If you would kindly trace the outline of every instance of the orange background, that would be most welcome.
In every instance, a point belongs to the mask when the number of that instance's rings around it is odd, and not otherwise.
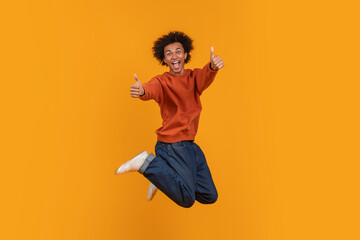
[[[45,1],[35,0],[1,4],[1,87],[0,91],[1,117],[1,239],[243,239],[250,240],[359,239],[359,133],[359,6],[353,1],[303,1],[267,0],[179,1],[84,1]],[[194,39],[195,50],[188,68],[202,67],[209,61],[210,45],[226,64],[210,88],[202,96],[203,109],[197,140],[207,157],[219,194],[218,202],[208,206],[197,203],[190,209],[180,208],[160,192],[151,203],[145,200],[149,181],[137,173],[116,176],[114,172],[119,165],[142,150],[153,151],[156,138],[154,131],[162,124],[156,102],[144,102],[129,97],[129,86],[134,83],[133,72],[143,82],[167,70],[152,57],[151,47],[155,39],[171,30],[184,31]]]

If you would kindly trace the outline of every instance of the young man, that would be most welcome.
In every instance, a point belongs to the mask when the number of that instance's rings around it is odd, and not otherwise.
[[[136,83],[130,87],[131,97],[138,98],[144,101],[154,99],[159,105],[163,121],[162,127],[157,130],[158,139],[155,149],[156,157],[152,154],[148,155],[146,151],[143,152],[121,165],[116,174],[133,171],[137,171],[144,175],[151,183],[148,192],[148,200],[152,199],[158,188],[177,204],[183,207],[191,207],[196,200],[201,203],[206,204],[214,203],[218,196],[204,155],[201,149],[194,141],[198,126],[201,109],[200,95],[213,81],[218,70],[225,66],[220,56],[215,56],[213,46],[210,52],[210,61],[201,69],[185,69],[184,65],[190,61],[190,53],[193,48],[192,39],[182,32],[171,32],[156,40],[153,47],[154,56],[161,64],[169,66],[169,71],[154,77],[149,82],[142,84],[134,73]]]

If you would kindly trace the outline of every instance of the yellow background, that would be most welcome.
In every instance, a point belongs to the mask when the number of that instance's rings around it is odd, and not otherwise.
[[[239,239],[254,240],[359,239],[359,141],[359,7],[356,1],[295,1],[275,0],[169,1],[61,0],[45,1],[35,0],[0,3],[1,45],[0,97],[1,111],[1,224],[0,239]],[[188,68],[202,67],[209,61],[210,45],[223,59],[226,67],[218,73],[215,81],[202,97],[203,107],[197,141],[206,154],[219,194],[218,202],[208,206],[197,203],[190,209],[180,208],[160,192],[151,203],[145,200],[149,181],[137,173],[116,176],[114,172],[119,165],[142,150],[153,151],[156,138],[154,131],[162,124],[156,102],[144,102],[129,97],[129,86],[134,83],[133,73],[137,73],[141,81],[146,82],[153,76],[168,70],[152,57],[151,47],[155,39],[171,30],[184,31],[194,39],[195,50]]]

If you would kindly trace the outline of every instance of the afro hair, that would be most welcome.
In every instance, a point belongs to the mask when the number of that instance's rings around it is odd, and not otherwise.
[[[159,61],[161,65],[166,65],[164,61],[164,56],[165,58],[164,52],[164,48],[168,45],[173,43],[178,42],[183,46],[185,54],[186,52],[187,54],[187,58],[185,59],[185,63],[189,62],[191,58],[190,53],[192,49],[193,51],[193,40],[188,36],[185,33],[177,31],[172,31],[165,35],[164,35],[156,40],[152,49],[153,51],[154,57]]]

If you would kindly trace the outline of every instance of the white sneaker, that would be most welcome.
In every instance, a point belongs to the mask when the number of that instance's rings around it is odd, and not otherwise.
[[[137,155],[120,166],[115,173],[116,174],[120,174],[133,171],[138,171],[144,162],[148,155],[147,151],[143,151]]]
[[[148,190],[147,199],[148,201],[152,200],[156,193],[158,189],[154,184],[150,183],[150,185]]]

